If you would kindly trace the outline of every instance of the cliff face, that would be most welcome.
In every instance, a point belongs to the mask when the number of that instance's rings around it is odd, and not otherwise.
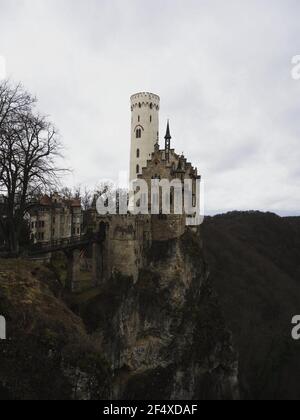
[[[211,288],[207,267],[204,262],[199,238],[190,232],[185,234],[181,239],[154,243],[147,257],[148,263],[147,268],[141,271],[137,283],[133,284],[132,279],[117,275],[106,285],[98,296],[81,308],[83,318],[91,334],[99,342],[114,373],[112,392],[113,398],[134,399],[232,399],[238,398],[238,371],[237,356],[232,347],[231,336],[226,327],[215,296]]]
[[[138,399],[238,399],[238,371],[237,356],[232,347],[231,335],[227,329],[217,301],[211,287],[207,267],[204,261],[199,237],[189,232],[180,239],[155,243],[145,257],[148,263],[140,273],[136,283],[131,279],[117,274],[101,288],[80,296],[68,296],[67,300],[73,311],[63,302],[62,289],[54,274],[45,267],[20,261],[0,261],[0,314],[7,318],[8,341],[0,341],[0,399]]]
[[[90,339],[85,330],[83,322],[73,313],[67,307],[60,298],[61,287],[52,272],[44,267],[31,263],[14,260],[0,260],[0,314],[6,316],[7,326],[7,341],[0,341],[0,399],[36,400],[51,399],[57,400],[107,398],[110,393],[110,376],[109,371],[102,357],[101,349],[96,341]]]

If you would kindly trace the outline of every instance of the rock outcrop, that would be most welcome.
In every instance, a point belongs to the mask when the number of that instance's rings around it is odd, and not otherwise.
[[[147,256],[148,266],[141,270],[138,281],[134,284],[131,278],[116,274],[104,287],[100,294],[81,308],[81,313],[90,333],[99,341],[113,372],[112,398],[121,399],[238,399],[238,369],[237,356],[232,347],[231,334],[227,329],[216,298],[210,284],[208,269],[204,261],[199,236],[188,231],[183,237],[171,241],[154,243]]]
[[[86,332],[83,322],[61,301],[60,294],[62,289],[52,272],[42,266],[33,263],[16,260],[0,260],[0,313],[6,317],[7,325],[7,341],[0,341],[0,399],[29,400],[47,400],[94,399],[107,398],[110,394],[110,374],[107,365],[103,359],[101,349],[95,339],[91,340]]]
[[[189,231],[182,238],[163,242],[155,242],[145,257],[147,264],[140,272],[136,282],[131,278],[115,273],[110,280],[87,296],[62,296],[62,287],[51,270],[33,263],[21,261],[0,261],[0,314],[7,317],[8,340],[0,342],[0,399],[32,399],[36,400],[67,399],[79,400],[104,399],[170,399],[174,400],[235,399],[239,398],[237,353],[233,349],[231,335],[227,329],[216,297],[211,287],[208,269],[204,261],[200,237]]]

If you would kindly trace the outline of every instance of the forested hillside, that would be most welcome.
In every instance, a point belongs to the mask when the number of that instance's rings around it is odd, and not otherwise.
[[[206,257],[210,267],[211,277],[219,295],[222,307],[235,339],[236,347],[240,354],[240,383],[243,398],[269,399],[300,398],[300,343],[291,340],[291,321],[293,316],[300,313],[300,218],[282,218],[270,213],[249,212],[245,213],[236,212],[207,219],[201,228]]]

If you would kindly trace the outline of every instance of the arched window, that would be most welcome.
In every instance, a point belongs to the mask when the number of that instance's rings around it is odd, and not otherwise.
[[[136,138],[139,139],[142,137],[142,130],[141,129],[137,129],[136,132]]]
[[[138,164],[136,167],[136,173],[139,174],[140,170],[140,168]]]
[[[137,149],[137,152],[136,157],[139,158],[140,158],[140,149]]]

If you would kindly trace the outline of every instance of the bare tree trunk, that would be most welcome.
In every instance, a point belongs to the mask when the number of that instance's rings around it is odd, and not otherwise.
[[[55,162],[56,157],[60,155],[61,148],[56,131],[52,124],[48,122],[46,118],[36,113],[35,108],[36,100],[32,97],[19,85],[13,88],[7,82],[0,83],[0,190],[4,191],[7,198],[7,211],[5,215],[7,222],[7,230],[2,229],[9,245],[10,251],[17,255],[20,251],[19,243],[25,216],[32,195],[37,192],[44,193],[58,185],[58,173],[64,171],[56,167]],[[0,225],[3,227],[4,219],[2,218]]]

